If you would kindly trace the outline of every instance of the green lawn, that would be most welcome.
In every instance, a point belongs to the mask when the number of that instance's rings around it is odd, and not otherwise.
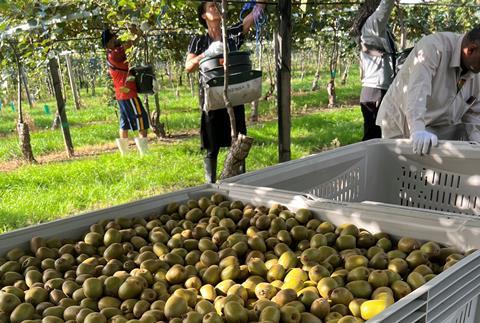
[[[85,211],[92,210],[201,184],[203,180],[202,153],[199,148],[199,137],[195,136],[173,142],[160,141],[150,145],[150,155],[140,159],[134,148],[128,157],[122,159],[116,151],[88,157],[37,165],[25,165],[9,172],[0,172],[0,232],[47,221]],[[334,139],[345,145],[359,141],[361,137],[362,117],[358,107],[345,105],[338,108],[324,110],[327,100],[325,88],[313,93],[309,91],[312,80],[311,74],[302,82],[297,79],[292,80],[294,91],[292,98],[292,160],[314,153],[331,146]],[[101,97],[91,98],[82,92],[85,108],[79,111],[74,110],[71,102],[67,103],[70,125],[75,148],[113,142],[117,135],[117,118],[113,108],[103,103]],[[259,169],[277,163],[277,123],[275,117],[275,101],[261,102],[261,116],[267,116],[266,120],[249,126],[248,132],[256,140],[247,161],[247,170]],[[187,88],[182,89],[180,98],[176,98],[172,90],[167,88],[161,94],[162,119],[171,135],[197,131],[199,122],[197,98],[192,97]],[[32,144],[35,156],[64,151],[61,131],[45,129],[50,126],[53,116],[44,114],[43,103],[34,110],[27,112],[35,127],[32,133]],[[5,109],[0,114],[0,162],[18,158],[20,154],[16,133],[11,131],[15,126],[15,114]],[[359,88],[358,76],[354,72],[346,86],[337,86],[338,103],[344,104],[358,98]],[[54,103],[47,102],[53,111]],[[219,158],[224,159],[225,149]]]

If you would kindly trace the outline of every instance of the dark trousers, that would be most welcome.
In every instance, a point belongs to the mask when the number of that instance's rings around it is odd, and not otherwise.
[[[216,182],[217,162],[218,155],[220,147],[213,147],[215,148],[208,149],[204,158],[205,178],[206,183],[214,183]]]
[[[376,125],[376,120],[379,108],[385,94],[386,94],[386,90],[375,88],[366,87],[362,87],[360,98],[360,104],[363,117],[364,121],[364,135],[361,141],[364,141],[377,138],[381,138],[381,128]]]
[[[381,127],[376,125],[376,121],[378,110],[378,102],[362,102],[360,104],[364,122],[363,129],[364,127],[364,133],[362,141],[364,141],[376,138],[381,138]]]

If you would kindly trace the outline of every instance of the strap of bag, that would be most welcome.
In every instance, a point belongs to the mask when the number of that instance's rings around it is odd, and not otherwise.
[[[392,57],[392,64],[394,76],[396,76],[397,72],[396,71],[396,62],[398,54],[396,50],[395,42],[391,33],[390,30],[387,29],[387,35],[388,41],[391,47],[393,52],[391,53]]]
[[[108,53],[106,59],[107,65],[108,67],[114,70],[116,70],[126,72],[127,72],[128,74],[129,70],[120,68],[115,66],[115,65],[112,64],[108,58]]]

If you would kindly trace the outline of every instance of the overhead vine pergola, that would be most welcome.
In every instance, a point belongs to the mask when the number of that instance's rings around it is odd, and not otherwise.
[[[59,81],[54,74],[58,73],[58,60],[54,59],[61,51],[75,49],[79,43],[84,44],[84,51],[99,50],[99,34],[104,27],[109,26],[119,30],[123,39],[135,38],[126,27],[133,24],[145,27],[145,38],[152,42],[161,39],[163,49],[167,49],[172,60],[179,61],[184,59],[186,43],[193,33],[201,32],[200,27],[195,18],[195,8],[200,0],[171,1],[167,0],[150,1],[146,0],[65,0],[61,1],[31,0],[20,0],[13,2],[0,2],[2,13],[0,20],[0,69],[10,65],[11,59],[11,40],[15,39],[19,57],[19,65],[34,65],[33,62],[48,61],[54,84],[56,99],[68,155],[73,155],[73,145],[69,133],[64,98]],[[343,24],[338,31],[346,35],[348,23],[361,1],[267,0],[269,20],[268,35],[274,34],[275,47],[276,90],[277,94],[276,103],[278,119],[278,156],[280,163],[291,158],[291,140],[290,136],[291,122],[291,87],[292,51],[295,46],[301,46],[302,42],[295,42],[294,39],[302,39],[332,32],[332,24]],[[440,26],[447,30],[455,30],[460,31],[468,29],[474,24],[473,18],[478,12],[480,0],[461,0],[459,1],[447,1],[407,3],[397,6],[403,17],[401,22],[395,22],[415,38],[435,30],[431,26]],[[233,14],[237,13],[244,0],[228,0],[230,10]],[[323,36],[317,42],[332,42],[332,37]],[[422,22],[415,18],[422,17]],[[428,14],[433,11],[439,14]]]

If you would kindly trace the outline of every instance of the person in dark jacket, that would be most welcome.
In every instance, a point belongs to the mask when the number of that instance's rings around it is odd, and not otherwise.
[[[201,85],[199,94],[201,113],[201,147],[207,151],[204,160],[205,174],[205,178],[208,183],[212,183],[216,182],[217,160],[218,154],[221,147],[229,147],[231,144],[230,121],[226,108],[207,112],[203,109],[204,101],[203,89]],[[216,4],[213,2],[204,1],[199,4],[198,11],[198,18],[201,25],[207,28],[207,33],[203,35],[198,35],[193,37],[188,47],[188,52],[185,65],[186,71],[190,73],[198,70],[200,61],[207,56],[215,56],[223,53],[223,49],[221,25],[221,14],[218,10]],[[229,27],[227,31],[228,51],[237,51],[243,43],[246,35],[249,31],[255,22],[262,14],[265,4],[258,2],[251,12],[240,22]],[[236,127],[239,133],[246,135],[245,109],[243,105],[234,107],[236,123]]]

